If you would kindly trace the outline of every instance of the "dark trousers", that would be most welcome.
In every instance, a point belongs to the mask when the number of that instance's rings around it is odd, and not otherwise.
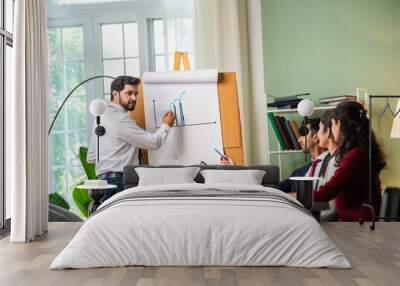
[[[117,186],[117,188],[111,189],[107,189],[105,195],[101,200],[101,203],[104,203],[103,202],[117,193],[118,193],[124,190],[123,181],[123,176],[119,176],[110,178],[105,177],[100,179],[107,180],[108,184]]]

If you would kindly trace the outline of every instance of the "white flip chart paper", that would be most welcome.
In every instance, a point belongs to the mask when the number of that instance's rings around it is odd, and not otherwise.
[[[218,74],[217,70],[201,70],[197,71],[169,72],[146,72],[143,76],[143,88],[146,129],[153,133],[162,123],[163,114],[168,111],[175,112],[177,120],[163,146],[157,150],[149,150],[149,163],[153,165],[172,164],[199,164],[202,160],[208,164],[219,164],[219,155],[213,150],[216,148],[223,152],[223,145],[221,131],[219,103],[217,88]]]

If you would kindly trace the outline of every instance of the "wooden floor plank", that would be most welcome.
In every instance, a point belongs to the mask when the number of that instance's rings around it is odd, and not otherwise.
[[[360,226],[356,223],[324,223],[323,227],[330,237],[338,246],[352,264],[353,269],[317,269],[277,267],[128,267],[50,271],[48,268],[51,262],[72,238],[81,227],[81,223],[50,223],[49,233],[31,243],[26,244],[16,243],[11,243],[6,239],[0,241],[0,286],[33,285],[65,286],[82,285],[86,286],[95,285],[175,286],[185,285],[202,286],[210,286],[223,285],[236,286],[297,285],[315,286],[326,285],[340,285],[383,286],[399,285],[398,273],[400,273],[400,223],[378,223],[375,231],[370,231],[368,225]]]

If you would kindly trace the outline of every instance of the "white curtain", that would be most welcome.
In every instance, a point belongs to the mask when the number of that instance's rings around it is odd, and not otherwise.
[[[216,68],[221,72],[236,71],[241,119],[242,139],[246,164],[265,164],[268,160],[267,156],[266,103],[264,92],[264,83],[263,60],[261,30],[261,5],[260,0],[194,0],[194,27],[195,49],[194,54],[197,69],[210,68]]]
[[[10,242],[28,242],[47,231],[48,226],[47,153],[47,135],[48,69],[47,30],[45,8],[45,0],[20,0],[15,2],[14,43],[13,54],[14,66],[12,90],[12,95],[6,98],[6,122],[7,126],[6,133],[6,163],[7,167],[6,180],[6,185],[11,191],[11,233]]]
[[[192,17],[193,13],[193,0],[162,0],[162,3],[164,11],[164,16],[166,19],[175,18],[181,18]]]

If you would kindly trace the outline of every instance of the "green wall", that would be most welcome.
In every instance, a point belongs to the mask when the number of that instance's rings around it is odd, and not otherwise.
[[[366,87],[371,94],[400,94],[400,0],[262,0],[263,37],[266,93],[278,97],[307,91],[312,93],[311,99],[318,104],[318,98],[346,94],[355,94],[356,87]],[[388,157],[389,167],[382,174],[383,185],[400,185],[400,139],[389,139],[393,119],[389,114],[374,122],[374,130]],[[290,159],[284,160],[284,174],[302,163],[302,155],[290,155]],[[384,100],[373,101],[375,110],[384,106]],[[396,102],[392,100],[392,107],[396,108]],[[270,131],[270,142],[274,135]],[[276,162],[271,156],[271,162]],[[372,115],[377,117],[377,112]]]

